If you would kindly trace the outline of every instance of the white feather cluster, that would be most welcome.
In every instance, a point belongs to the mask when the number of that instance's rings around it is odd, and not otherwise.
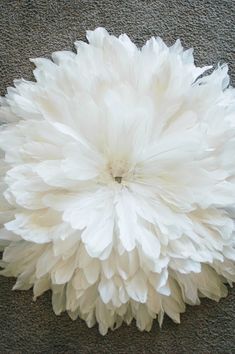
[[[220,66],[209,75],[201,75],[211,67],[198,68],[194,64],[192,50],[184,51],[179,40],[170,48],[159,38],[152,38],[139,50],[125,34],[117,38],[108,34],[106,30],[99,28],[87,33],[89,44],[76,41],[77,53],[63,51],[51,54],[53,61],[41,58],[32,60],[36,65],[34,72],[36,82],[21,80],[15,81],[15,88],[9,88],[6,97],[1,99],[0,119],[5,122],[0,132],[1,162],[1,245],[4,250],[1,263],[3,275],[18,277],[14,289],[33,289],[35,298],[47,290],[52,289],[52,303],[56,315],[66,310],[73,320],[80,316],[90,327],[98,322],[101,335],[117,327],[124,321],[129,324],[134,317],[139,330],[150,330],[154,317],[162,324],[164,312],[176,322],[180,322],[180,313],[185,310],[185,304],[199,304],[199,297],[208,297],[217,301],[228,293],[225,284],[235,282],[235,239],[234,226],[235,204],[235,94],[229,83],[226,65]]]

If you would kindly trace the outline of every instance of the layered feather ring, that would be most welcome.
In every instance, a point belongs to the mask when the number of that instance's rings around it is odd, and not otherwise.
[[[77,53],[63,51],[52,53],[52,60],[39,58],[31,60],[37,65],[34,74],[36,82],[17,80],[14,88],[9,88],[6,97],[2,98],[0,114],[2,123],[0,136],[1,158],[1,246],[3,250],[1,274],[18,278],[14,288],[24,290],[33,287],[34,299],[51,288],[53,309],[57,315],[66,310],[72,319],[79,317],[85,320],[89,327],[97,323],[102,334],[134,319],[139,330],[150,330],[155,317],[161,325],[165,313],[178,323],[186,304],[200,304],[199,297],[208,297],[217,301],[228,293],[226,284],[235,281],[235,235],[234,231],[235,199],[235,92],[229,85],[227,65],[218,66],[212,73],[209,66],[201,68],[194,66],[192,50],[184,51],[179,40],[170,48],[159,38],[152,38],[139,50],[125,34],[117,38],[108,34],[105,28],[87,32],[88,43],[76,41]]]

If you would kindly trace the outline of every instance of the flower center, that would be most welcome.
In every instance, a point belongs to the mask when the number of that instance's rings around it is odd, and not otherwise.
[[[119,184],[124,184],[129,180],[131,179],[132,175],[132,174],[129,162],[121,159],[115,159],[111,161],[110,161],[107,167],[107,169],[106,171],[108,180],[111,181],[115,182]]]
[[[114,187],[115,189],[115,185],[119,185],[119,187],[123,186],[127,186],[129,182],[133,181],[134,175],[134,169],[130,162],[125,160],[117,159],[110,159],[110,160],[107,164],[105,169],[102,171],[100,171],[99,178],[99,180],[102,185],[105,184],[110,185],[110,187]]]
[[[121,176],[118,176],[114,177],[114,179],[117,183],[121,183],[122,181],[122,177]]]

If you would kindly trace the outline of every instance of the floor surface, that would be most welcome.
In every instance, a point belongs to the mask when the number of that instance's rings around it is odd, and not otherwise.
[[[234,25],[235,11],[235,2],[231,0],[149,0],[145,1],[137,0],[101,0],[97,1],[55,0],[0,0],[0,94],[5,95],[7,86],[12,85],[13,79],[20,78],[31,79],[33,65],[28,61],[28,57],[48,56],[53,51],[73,48],[73,42],[77,39],[85,40],[85,30],[103,26],[116,35],[126,32],[138,45],[142,45],[150,36],[159,35],[169,44],[180,37],[185,47],[194,47],[196,62],[201,65],[208,64],[216,65],[219,61],[229,63],[232,81],[235,85],[235,29]],[[182,324],[176,325],[166,317],[161,331],[156,322],[150,333],[142,333],[137,330],[134,324],[129,327],[124,326],[104,337],[100,336],[96,327],[88,329],[83,321],[79,320],[72,322],[65,313],[57,318],[52,311],[49,293],[45,294],[34,303],[32,299],[32,292],[11,292],[14,280],[0,277],[0,353],[128,353],[181,354],[186,353],[217,354],[235,353],[235,289],[229,290],[229,296],[218,303],[203,299],[201,306],[195,307],[187,307],[186,313],[182,315]]]

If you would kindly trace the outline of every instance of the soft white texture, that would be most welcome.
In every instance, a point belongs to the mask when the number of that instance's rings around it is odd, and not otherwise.
[[[51,54],[53,61],[41,58],[32,60],[36,66],[34,73],[37,82],[17,80],[14,88],[9,88],[6,97],[1,99],[0,117],[6,123],[1,127],[0,146],[3,151],[1,162],[1,222],[3,226],[0,235],[1,245],[4,249],[1,274],[18,277],[14,289],[33,289],[35,298],[52,288],[52,303],[56,315],[66,310],[72,319],[83,318],[89,327],[98,322],[101,335],[117,327],[124,321],[129,324],[134,317],[139,330],[150,330],[155,317],[161,325],[165,313],[178,323],[187,303],[192,305],[200,303],[199,297],[205,296],[217,301],[228,293],[224,282],[235,282],[235,237],[234,230],[235,198],[235,92],[228,84],[227,65],[220,66],[210,74],[200,76],[211,67],[198,68],[194,65],[192,49],[184,51],[179,40],[169,49],[160,38],[152,38],[139,50],[125,34],[117,38],[99,28],[87,33],[89,44],[76,41],[77,53],[63,51]]]

